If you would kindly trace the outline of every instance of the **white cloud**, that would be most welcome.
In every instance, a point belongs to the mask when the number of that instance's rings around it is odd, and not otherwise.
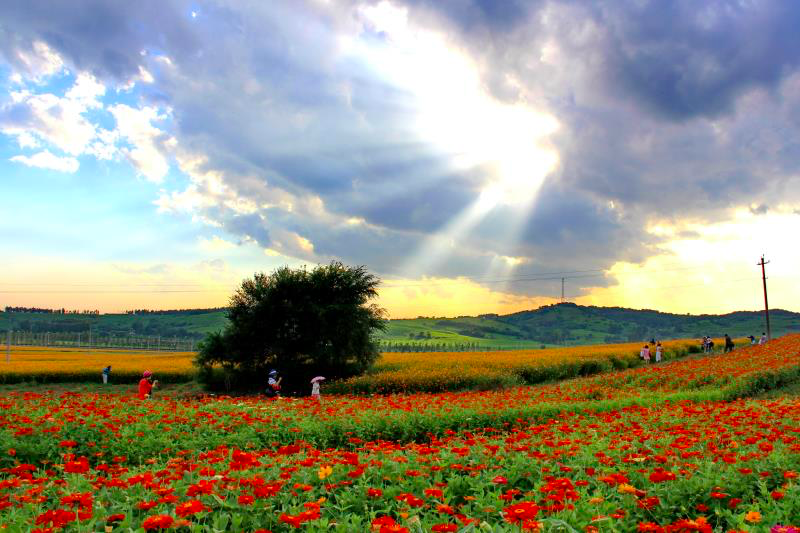
[[[79,161],[73,157],[60,157],[52,154],[48,149],[30,156],[19,155],[10,158],[11,161],[21,163],[27,166],[54,170],[69,173],[75,173],[79,167]]]
[[[35,41],[31,50],[18,50],[16,55],[19,62],[31,77],[37,82],[43,79],[59,72],[64,68],[64,63],[60,56],[45,43],[41,41]]]
[[[96,127],[85,115],[90,109],[103,108],[98,98],[105,94],[105,86],[88,73],[79,73],[73,84],[62,97],[49,93],[36,94],[28,90],[15,91],[10,94],[12,102],[0,108],[0,131],[8,135],[15,136],[21,148],[38,147],[41,141],[50,144],[62,151],[74,156],[85,153],[90,144],[99,142],[105,144],[103,139],[96,140],[98,133]]]
[[[26,92],[12,93],[12,104],[5,106],[0,125],[3,133],[29,140],[32,137],[36,137],[71,155],[80,155],[96,135],[95,126],[83,116],[87,109],[84,103],[50,94],[33,94]]]
[[[166,116],[160,115],[158,109],[154,107],[135,108],[122,104],[118,104],[108,108],[118,124],[116,130],[120,136],[129,142],[132,147],[121,150],[140,173],[150,181],[160,183],[169,170],[169,164],[164,152],[168,149],[174,148],[176,141],[161,130],[153,126],[152,122],[164,120]]]
[[[86,109],[93,108],[102,107],[102,103],[98,99],[105,94],[106,90],[105,86],[97,81],[93,76],[87,73],[79,73],[72,87],[65,93],[65,97],[70,100],[82,104]]]
[[[17,136],[17,141],[21,149],[22,148],[37,148],[40,144],[38,140],[32,135],[28,132],[22,131]]]

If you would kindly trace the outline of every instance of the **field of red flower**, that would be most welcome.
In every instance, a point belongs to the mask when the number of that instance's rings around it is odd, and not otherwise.
[[[463,531],[778,531],[777,526],[800,525],[800,402],[793,400],[761,401],[734,399],[799,377],[800,336],[790,336],[730,354],[691,359],[544,386],[485,392],[325,398],[321,406],[310,400],[210,398],[199,401],[160,399],[144,402],[118,395],[12,393],[0,397],[0,531],[150,531],[170,529],[176,531]]]

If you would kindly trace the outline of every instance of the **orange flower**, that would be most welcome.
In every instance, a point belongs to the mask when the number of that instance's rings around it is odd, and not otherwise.
[[[762,516],[758,511],[749,511],[745,516],[745,521],[746,521],[753,524],[761,522]]]

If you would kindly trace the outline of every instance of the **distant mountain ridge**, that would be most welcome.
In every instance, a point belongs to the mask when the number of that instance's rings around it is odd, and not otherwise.
[[[727,334],[737,337],[752,335],[758,336],[766,329],[762,311],[740,311],[719,315],[706,314],[698,315],[666,313],[647,309],[640,310],[617,307],[582,306],[572,303],[561,303],[505,315],[485,314],[475,317],[437,318],[425,317],[403,320],[392,320],[384,340],[397,342],[401,340],[435,342],[437,338],[442,341],[465,342],[469,338],[481,339],[480,345],[491,341],[496,344],[519,342],[564,345],[631,342],[658,339],[701,337],[705,335],[720,336]],[[772,334],[776,336],[793,331],[800,331],[800,313],[777,309],[770,311]]]
[[[488,314],[450,318],[424,317],[391,320],[385,333],[379,336],[383,346],[410,343],[444,347],[452,345],[502,348],[630,342],[657,339],[700,337],[704,335],[720,336],[726,333],[736,337],[751,335],[759,336],[765,329],[763,313],[759,311],[740,311],[719,315],[708,314],[698,315],[667,313],[646,309],[639,310],[617,307],[582,306],[572,303],[561,303],[506,315]],[[206,333],[222,329],[227,323],[224,309],[192,309],[163,312],[149,312],[133,314],[104,314],[96,315],[17,312],[0,312],[0,331],[17,330],[37,332],[91,331],[103,335],[151,335],[203,338]],[[777,309],[770,311],[773,336],[800,331],[800,313]]]

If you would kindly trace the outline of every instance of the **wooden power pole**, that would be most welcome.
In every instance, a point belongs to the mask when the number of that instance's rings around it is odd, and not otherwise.
[[[767,290],[766,278],[765,271],[765,265],[769,263],[769,261],[765,261],[763,254],[760,261],[757,265],[760,265],[762,269],[762,277],[764,297],[765,309],[765,314],[767,335],[767,339],[771,341],[771,333],[769,316],[769,312]]]

